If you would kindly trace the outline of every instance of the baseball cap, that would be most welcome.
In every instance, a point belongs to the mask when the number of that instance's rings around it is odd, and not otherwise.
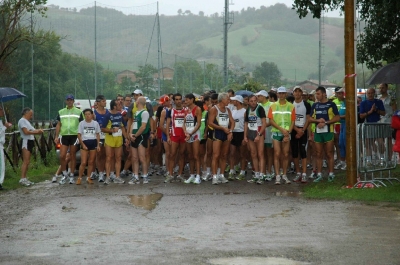
[[[316,92],[316,90],[312,90],[310,93],[310,95],[314,95]]]
[[[264,90],[260,90],[259,92],[254,95],[259,96],[269,97],[269,94]]]
[[[270,91],[275,92],[277,91],[277,89],[273,87],[272,87]]]
[[[336,87],[335,90],[336,93],[343,92],[346,90],[342,87]]]
[[[308,93],[305,89],[302,94],[303,95],[308,95]]]
[[[79,102],[75,102],[74,105],[76,108],[81,108],[81,103]]]
[[[66,100],[71,99],[75,100],[74,99],[74,96],[72,94],[68,94],[65,98]]]
[[[142,90],[138,89],[134,90],[133,94],[139,94],[143,95],[143,94]]]
[[[277,89],[277,93],[287,93],[287,89],[284,87],[280,87]]]
[[[303,92],[303,88],[302,90],[301,86],[296,86],[293,88],[293,92],[297,90],[299,90]]]
[[[241,102],[239,103],[243,103],[243,97],[240,95],[235,95],[234,97],[230,97],[230,100],[235,100]]]
[[[151,103],[151,100],[147,97],[143,97],[145,98],[147,103]]]
[[[169,97],[166,95],[162,96],[161,96],[159,100],[159,104],[163,104],[168,101],[169,101]]]

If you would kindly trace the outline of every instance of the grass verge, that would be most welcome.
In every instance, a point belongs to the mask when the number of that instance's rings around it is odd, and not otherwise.
[[[47,167],[44,163],[39,154],[36,162],[31,156],[31,162],[28,169],[27,176],[30,180],[36,183],[51,179],[52,175],[54,175],[59,165],[59,162],[56,156],[56,152],[50,152],[47,156],[48,163]],[[20,160],[19,166],[15,168],[15,172],[10,164],[6,161],[6,170],[5,177],[3,185],[4,190],[12,190],[17,188],[22,187],[19,183],[21,172],[20,167],[22,163]]]
[[[317,183],[311,183],[304,188],[303,194],[305,198],[320,199],[345,200],[353,201],[376,202],[387,202],[400,203],[400,183],[396,181],[392,181],[394,185],[389,184],[386,180],[384,183],[387,184],[387,187],[374,188],[370,188],[356,189],[358,188],[349,189],[345,188],[346,186],[346,173],[344,172],[336,175],[335,181],[331,183],[326,182],[326,178],[323,182]],[[397,177],[400,181],[400,168],[398,167],[392,171],[392,177]]]

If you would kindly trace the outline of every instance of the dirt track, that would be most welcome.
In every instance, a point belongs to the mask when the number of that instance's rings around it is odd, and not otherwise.
[[[29,188],[23,188],[13,191],[0,193],[1,220],[0,225],[0,263],[7,264],[201,264],[400,264],[400,208],[364,205],[360,203],[308,200],[301,197],[299,184],[275,186],[270,183],[261,186],[242,182],[236,182],[214,186],[208,181],[198,186],[179,183],[163,184],[161,177],[155,177],[151,183],[146,185],[112,184],[108,186],[100,185],[64,185],[41,183]]]

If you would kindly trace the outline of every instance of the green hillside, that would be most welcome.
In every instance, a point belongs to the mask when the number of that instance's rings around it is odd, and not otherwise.
[[[233,54],[238,55],[246,62],[255,63],[259,64],[264,61],[273,62],[277,64],[284,77],[293,80],[306,80],[309,74],[318,70],[318,39],[312,36],[306,35],[302,35],[289,32],[266,30],[262,29],[259,25],[251,25],[229,33],[228,38],[229,42],[228,47],[228,52],[229,56]],[[216,49],[221,48],[221,36],[217,36],[200,41],[199,43],[204,46]],[[324,55],[324,60],[329,61],[333,59],[340,59],[335,54],[333,50],[325,46]],[[242,40],[245,35],[252,42],[247,45],[243,45]]]
[[[293,10],[282,4],[277,4],[271,7],[258,9],[250,8],[235,13],[235,21],[229,32],[228,55],[228,63],[236,63],[235,67],[239,68],[246,67],[244,71],[248,72],[254,70],[255,65],[265,61],[276,63],[285,78],[291,81],[307,79],[311,73],[315,75],[318,69],[318,20],[308,17],[300,20]],[[147,62],[157,67],[157,27],[155,27],[155,15],[127,15],[111,8],[96,7],[97,18],[96,22],[97,32],[96,40],[97,46],[97,60],[106,69],[117,71],[128,69],[136,70]],[[192,14],[176,16],[160,16],[161,39],[163,55],[162,65],[173,67],[176,62],[192,59],[197,60],[204,60],[208,63],[222,64],[223,45],[222,34],[222,19],[218,16],[199,16]],[[48,9],[47,18],[39,20],[40,26],[45,29],[52,29],[59,35],[64,37],[61,44],[64,51],[94,60],[95,41],[94,18],[95,10],[93,6],[78,10]],[[337,18],[325,18],[323,63],[328,66],[324,79],[343,68],[343,51],[338,48],[343,47],[343,19]],[[239,62],[232,61],[231,56],[240,58]]]

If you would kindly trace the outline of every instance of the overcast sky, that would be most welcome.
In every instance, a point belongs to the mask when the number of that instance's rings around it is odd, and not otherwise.
[[[179,8],[183,10],[181,11],[190,10],[193,14],[197,14],[202,10],[207,16],[216,12],[221,13],[224,9],[225,0],[159,0],[159,10],[160,14],[171,15],[176,15]],[[279,3],[283,3],[290,7],[291,7],[294,1],[292,0],[228,0],[234,4],[229,6],[230,11],[239,11],[243,8],[252,7],[258,8],[263,5],[267,7]],[[102,0],[97,2],[99,5],[103,4],[112,7],[127,7],[140,6],[151,3],[158,2],[155,0]],[[47,0],[47,5],[53,4],[62,7],[76,7],[83,6],[94,3],[94,1],[76,0]],[[332,12],[327,15],[330,16],[339,16],[339,12]]]

